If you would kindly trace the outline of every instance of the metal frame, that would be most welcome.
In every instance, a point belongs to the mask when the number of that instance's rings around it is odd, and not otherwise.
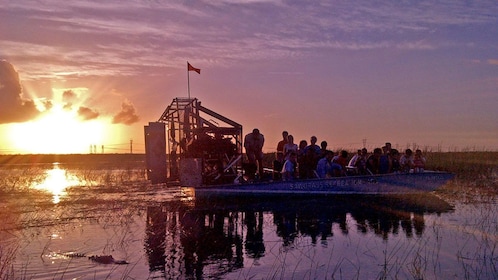
[[[215,112],[201,105],[201,102],[196,98],[182,98],[178,97],[173,99],[172,103],[168,106],[161,116],[158,121],[166,123],[167,129],[167,152],[169,156],[170,170],[170,178],[177,179],[179,175],[177,161],[183,158],[199,158],[199,153],[192,154],[192,144],[205,138],[212,139],[223,139],[224,142],[229,142],[233,144],[235,148],[234,155],[229,156],[214,152],[215,147],[208,146],[204,152],[200,156],[203,160],[203,183],[211,183],[222,182],[223,177],[228,174],[232,175],[236,170],[240,170],[242,165],[242,125]],[[212,161],[221,166],[210,166]],[[210,174],[213,167],[217,174]]]

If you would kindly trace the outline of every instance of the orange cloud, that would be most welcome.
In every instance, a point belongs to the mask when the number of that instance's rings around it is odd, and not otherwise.
[[[85,107],[81,106],[80,108],[79,106],[78,113],[79,117],[84,120],[91,120],[97,118],[99,115],[99,113],[87,107]]]
[[[133,104],[128,100],[124,100],[121,106],[121,111],[114,116],[113,119],[113,124],[123,124],[130,125],[134,123],[139,121],[139,116],[137,115],[136,110]]]

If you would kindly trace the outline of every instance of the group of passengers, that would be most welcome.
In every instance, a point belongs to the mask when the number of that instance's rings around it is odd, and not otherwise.
[[[294,142],[294,137],[287,132],[282,131],[282,140],[278,142],[276,157],[273,163],[273,180],[288,180],[314,178],[326,178],[350,175],[368,175],[393,173],[424,172],[426,160],[420,149],[416,150],[414,155],[412,150],[407,148],[402,156],[398,150],[392,148],[388,141],[382,148],[375,148],[370,155],[366,148],[360,149],[348,160],[349,156],[348,152],[344,150],[337,154],[327,148],[327,142],[323,141],[317,146],[317,136],[311,136],[309,145],[306,140],[300,140],[299,145]],[[254,178],[253,174],[263,175],[263,153],[264,137],[257,128],[244,137],[244,145],[249,162],[248,166],[251,170],[245,170],[249,174],[250,179]]]
[[[370,155],[366,148],[360,149],[348,160],[349,156],[347,151],[344,150],[337,154],[332,151],[327,149],[327,141],[322,141],[319,147],[317,144],[317,136],[311,136],[309,146],[306,140],[301,140],[298,146],[294,141],[294,137],[286,131],[282,131],[282,140],[278,143],[276,157],[273,168],[274,169],[273,180],[288,180],[312,178],[326,178],[350,175],[368,175],[379,174],[413,172],[424,172],[426,159],[418,148],[414,155],[412,150],[407,148],[402,156],[398,150],[392,148],[391,143],[387,142],[382,148],[375,148]]]

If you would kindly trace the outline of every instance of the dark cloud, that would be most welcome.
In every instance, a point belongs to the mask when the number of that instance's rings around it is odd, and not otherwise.
[[[91,120],[97,118],[99,115],[99,113],[87,107],[85,107],[81,106],[78,110],[78,115],[81,119],[86,120]]]
[[[0,60],[0,124],[5,123],[24,122],[34,118],[41,113],[37,110],[33,100],[25,99],[21,99],[22,89],[17,71],[14,68],[12,64],[4,60]]]
[[[136,112],[136,110],[134,106],[130,101],[126,100],[122,103],[121,107],[121,111],[114,116],[113,119],[113,124],[119,124],[119,123],[123,124],[130,125],[136,122],[140,119]]]

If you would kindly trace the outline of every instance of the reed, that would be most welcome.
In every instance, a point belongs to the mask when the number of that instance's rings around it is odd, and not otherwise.
[[[14,274],[14,270],[12,266],[12,264],[14,260],[17,253],[17,247],[15,246],[2,246],[0,243],[0,279],[12,279]]]

